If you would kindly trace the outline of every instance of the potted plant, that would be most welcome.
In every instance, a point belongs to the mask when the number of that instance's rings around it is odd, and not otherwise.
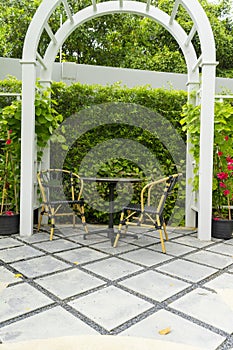
[[[19,166],[20,164],[19,159],[20,145],[19,141],[17,137],[11,129],[7,131],[6,130],[7,125],[1,121],[1,125],[0,137],[1,141],[0,158],[0,226],[0,235],[5,235],[17,233],[19,232],[19,185],[20,181],[19,177],[20,171]]]

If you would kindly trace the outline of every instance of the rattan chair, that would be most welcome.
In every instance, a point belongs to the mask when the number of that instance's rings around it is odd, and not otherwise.
[[[84,201],[82,197],[83,186],[83,182],[81,178],[76,174],[70,171],[58,169],[47,169],[49,170],[40,171],[37,175],[38,182],[41,194],[42,200],[42,206],[38,222],[38,232],[40,229],[43,215],[47,215],[51,223],[50,239],[52,241],[55,227],[55,218],[58,216],[73,216],[73,228],[76,223],[76,216],[79,215],[81,219],[84,230],[84,237],[88,232],[84,212]]]
[[[151,182],[145,185],[141,191],[140,204],[131,203],[123,208],[121,213],[119,226],[118,231],[116,235],[112,240],[112,245],[117,248],[118,241],[127,231],[129,225],[131,225],[151,228],[151,229],[159,231],[159,234],[163,253],[167,253],[166,252],[163,235],[163,230],[165,235],[166,240],[168,240],[168,236],[164,219],[164,210],[167,198],[172,192],[178,180],[181,176],[181,174],[175,174],[156,181]],[[123,225],[125,230],[122,232]]]

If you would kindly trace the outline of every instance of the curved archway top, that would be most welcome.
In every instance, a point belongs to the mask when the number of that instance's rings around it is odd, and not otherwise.
[[[133,13],[139,15],[143,15],[154,20],[167,29],[176,40],[183,52],[188,69],[189,81],[198,81],[198,70],[192,70],[197,61],[195,50],[191,42],[186,46],[187,35],[179,24],[175,20],[171,25],[169,24],[170,16],[157,8],[153,7],[145,13],[145,3],[134,1],[124,1],[124,5],[123,8],[119,9],[119,5],[117,1],[110,1],[108,2],[104,2],[97,5],[97,11],[93,12],[93,7],[90,6],[81,10],[74,15],[72,23],[68,20],[60,27],[55,35],[56,43],[51,41],[45,53],[43,62],[47,69],[42,70],[41,75],[41,80],[51,80],[52,66],[60,46],[61,46],[73,31],[80,25],[94,17],[101,16],[112,13]]]
[[[89,7],[91,14],[90,18],[94,18],[109,13],[118,12],[139,13],[146,16],[151,17],[166,28],[177,40],[176,36],[181,28],[175,18],[180,6],[182,6],[193,20],[193,26],[189,34],[183,37],[183,42],[178,41],[183,51],[193,51],[192,44],[192,39],[197,31],[200,39],[202,53],[200,57],[195,59],[195,63],[191,70],[195,71],[199,65],[207,63],[214,64],[216,59],[214,38],[209,21],[205,13],[198,0],[175,0],[171,16],[160,10],[156,7],[151,5],[149,0],[145,3],[134,1],[127,1],[123,0],[115,1],[108,1],[96,4],[96,0],[92,0],[92,4]],[[47,69],[46,62],[37,52],[40,38],[44,29],[47,32],[51,40],[49,46],[55,46],[59,48],[64,40],[57,35],[60,29],[54,34],[48,23],[49,19],[58,6],[63,3],[67,16],[66,29],[70,32],[75,29],[75,18],[76,14],[87,9],[80,10],[74,15],[70,9],[67,0],[46,0],[41,3],[31,22],[26,35],[24,43],[23,56],[23,62],[35,62],[37,59],[44,69]],[[152,13],[156,10],[167,16],[165,21],[162,15],[156,16]],[[100,12],[104,5],[105,11]],[[140,10],[135,9],[141,6]],[[128,3],[132,3],[130,7]]]

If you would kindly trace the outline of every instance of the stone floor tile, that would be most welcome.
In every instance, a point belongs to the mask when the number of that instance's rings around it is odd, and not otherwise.
[[[142,249],[144,248],[137,250],[121,254],[120,256],[125,259],[129,260],[133,262],[141,264],[145,266],[152,266],[168,260],[172,259],[172,257],[166,254],[161,253],[156,251],[154,251],[147,249]]]
[[[61,236],[67,237],[75,235],[81,235],[83,236],[84,231],[81,222],[80,222],[74,227],[73,228],[73,224],[66,224],[68,225],[62,224],[64,225],[57,224],[56,226],[58,231],[57,232],[58,235],[63,235]]]
[[[0,322],[10,319],[17,316],[22,315],[46,305],[54,303],[50,298],[49,298],[31,286],[25,283],[21,283],[7,288],[3,290],[1,294],[0,303]]]
[[[154,231],[150,230],[149,229],[148,227],[132,226],[129,225],[128,228],[127,232],[130,233],[135,233],[140,235],[141,234],[147,234],[149,230],[154,236]],[[118,230],[118,226],[116,226],[114,227],[116,231]],[[123,233],[123,230],[122,231]]]
[[[62,258],[67,261],[71,262],[72,263],[76,263],[80,264],[89,262],[103,258],[107,256],[107,255],[101,252],[99,252],[93,249],[91,249],[87,247],[83,247],[81,248],[80,248],[72,250],[65,252],[59,253],[55,253],[55,256],[58,256]]]
[[[119,284],[124,286],[132,290],[148,297],[154,300],[159,301],[163,301],[190,286],[190,284],[162,274],[155,271],[147,271],[135,276],[127,279],[119,283]]]
[[[224,244],[228,244],[233,245],[233,238],[232,238],[228,240],[224,240]]]
[[[3,343],[12,342],[26,341],[34,339],[45,339],[58,337],[65,336],[74,336],[87,334],[88,335],[92,335],[99,334],[95,330],[59,306],[54,308],[47,310],[4,327],[0,328],[0,338]]]
[[[85,240],[83,237],[83,233],[81,236],[80,234],[75,236],[69,237],[70,240],[77,243],[80,243],[81,245],[90,246],[97,243],[104,242],[109,242],[109,238],[106,237],[106,235],[94,234],[90,234]]]
[[[165,241],[166,253],[173,256],[178,256],[191,252],[195,250],[195,248],[188,247],[181,244],[178,244],[172,241]],[[148,248],[148,249],[152,249],[157,251],[161,251],[161,246],[160,244],[158,245],[153,245],[149,247]]]
[[[198,238],[191,235],[185,235],[187,236],[180,237],[174,240],[174,242],[175,242],[186,245],[196,248],[201,248],[209,246],[215,243],[211,241],[200,241]]]
[[[210,281],[204,284],[204,286],[217,290],[215,289],[231,289],[233,292],[233,275],[228,273],[224,273],[219,276],[216,277]],[[232,296],[232,301],[233,299],[233,294]]]
[[[28,243],[33,243],[45,241],[49,241],[50,237],[50,232],[34,232],[33,235],[28,237],[24,236],[19,236],[18,234],[18,238],[22,241]],[[57,238],[54,234],[53,239],[53,240],[57,239]]]
[[[158,271],[162,271],[171,275],[179,277],[185,279],[189,281],[196,282],[200,281],[205,278],[213,274],[219,270],[210,267],[202,266],[198,264],[184,260],[180,259],[176,259],[178,260],[173,261],[169,263],[169,262],[160,267],[157,268]]]
[[[44,253],[37,250],[29,246],[23,245],[24,246],[14,247],[16,248],[11,248],[1,251],[1,260],[2,260],[7,263],[8,263],[24,259],[39,256],[44,255]]]
[[[15,277],[15,274],[10,271],[3,266],[0,266],[0,282],[6,282],[10,284],[11,283],[16,283],[22,281],[22,279],[20,277],[18,278]]]
[[[128,243],[130,242],[121,241],[123,240],[118,241],[118,244],[116,248],[112,247],[110,240],[106,241],[95,244],[95,248],[101,251],[112,255],[121,253],[136,249],[135,245]]]
[[[125,330],[118,335],[120,335],[141,337],[157,339],[158,340],[164,340],[164,337],[166,337],[166,341],[183,344],[195,346],[199,348],[208,350],[213,350],[217,348],[223,341],[224,337],[216,334],[179,316],[167,311],[163,310],[159,310],[159,311]],[[170,333],[165,335],[160,335],[159,331],[166,328],[170,328]]]
[[[140,234],[142,235],[138,235],[138,239],[133,239],[130,237],[128,237],[122,238],[122,242],[123,241],[134,244],[137,246],[143,247],[152,244],[159,242],[159,240],[158,235],[156,238],[156,234],[154,237],[146,234]],[[134,232],[131,233],[134,234]],[[130,231],[129,232],[130,234]]]
[[[41,257],[40,257],[24,261],[22,261],[11,264],[11,266],[27,277],[31,278],[50,273],[64,269],[68,267],[70,267],[71,266],[51,256],[43,256]]]
[[[229,333],[233,333],[233,312],[220,296],[216,292],[212,292],[201,288],[197,288],[174,302],[170,304],[170,307],[185,313],[202,321]]]
[[[20,246],[24,244],[19,241],[10,237],[0,236],[0,250],[3,249],[19,246]]]
[[[141,267],[129,262],[124,261],[115,257],[112,257],[101,261],[92,263],[85,266],[85,270],[86,269],[111,280],[117,279],[140,270],[142,269]]]
[[[183,236],[186,232],[187,231],[179,230],[179,228],[177,228],[167,227],[167,231],[169,239],[177,238]]]
[[[54,274],[49,276],[36,279],[35,281],[40,285],[56,296],[62,299],[76,295],[105,284],[106,283],[99,279],[92,276],[78,269],[74,269]]]
[[[214,246],[207,249],[209,251],[210,251],[226,255],[228,255],[233,258],[233,246],[229,244],[221,243],[219,244]],[[233,260],[232,258],[232,262],[233,264]]]
[[[113,286],[110,286],[90,294],[77,299],[68,304],[73,307],[86,316],[95,321],[95,322],[109,331],[120,325],[143,312],[151,308],[153,305],[145,301],[120,289]]]
[[[37,243],[33,245],[33,246],[51,253],[68,250],[71,249],[75,248],[80,247],[80,245],[76,243],[70,242],[64,239],[57,239],[55,240]]]
[[[199,251],[199,252],[188,254],[190,255],[185,256],[185,259],[190,260],[194,262],[198,262],[198,263],[207,265],[212,267],[221,269],[233,263],[233,258],[231,257],[221,255],[213,252],[207,251]]]

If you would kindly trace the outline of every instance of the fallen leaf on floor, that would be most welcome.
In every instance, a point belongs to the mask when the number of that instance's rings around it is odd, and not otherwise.
[[[74,265],[78,265],[80,263],[76,261],[72,263],[76,264]]]
[[[159,331],[159,334],[162,335],[166,335],[170,333],[171,332],[171,328],[169,327],[164,329],[163,329]]]
[[[19,273],[20,274],[15,274],[14,277],[17,278],[23,277],[23,275]]]

